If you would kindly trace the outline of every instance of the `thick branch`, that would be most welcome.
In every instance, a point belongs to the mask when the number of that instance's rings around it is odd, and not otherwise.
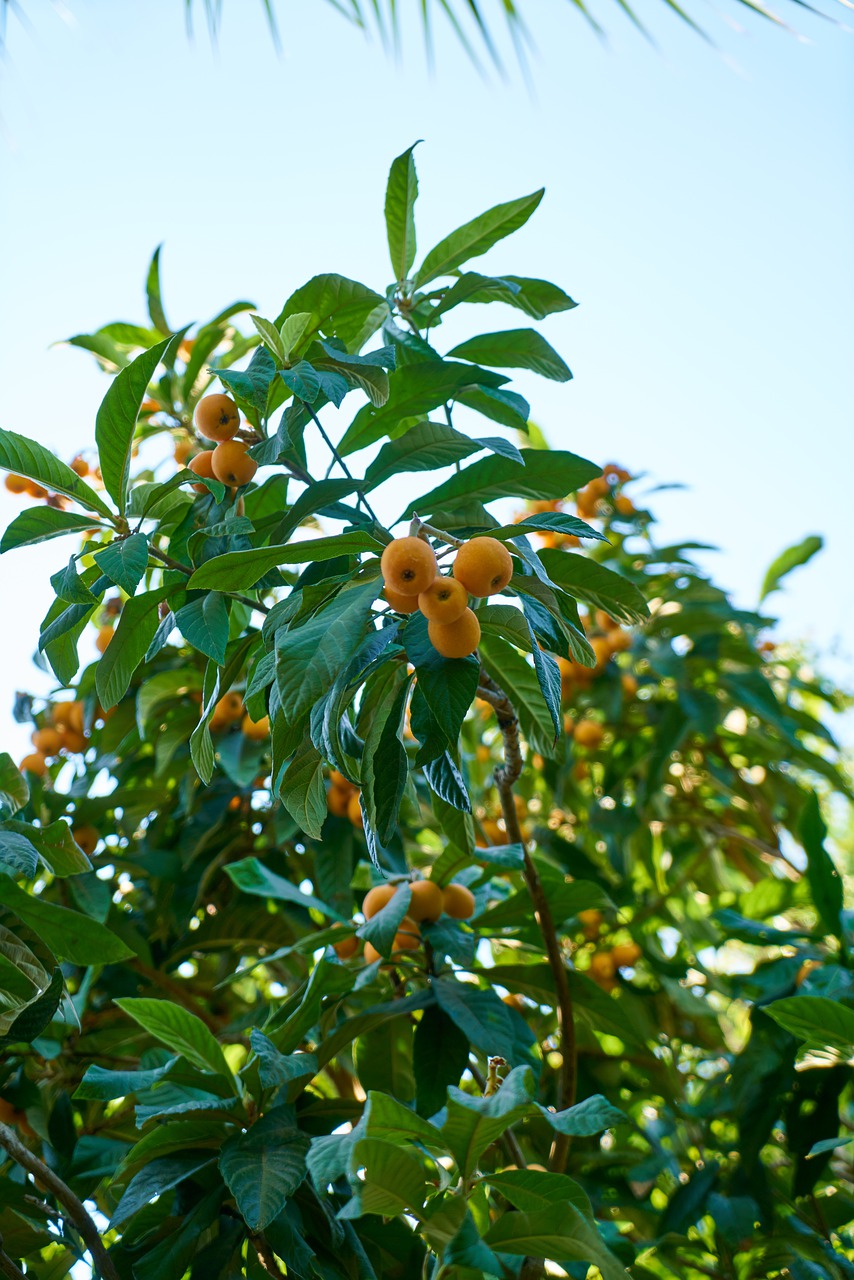
[[[8,1278],[8,1280],[28,1280],[24,1274],[7,1254],[2,1246],[2,1236],[0,1236],[0,1274]]]
[[[539,875],[531,857],[525,848],[523,873],[534,907],[535,917],[543,939],[555,989],[562,1058],[558,1084],[559,1109],[570,1107],[575,1103],[577,1083],[577,1053],[572,998],[566,968],[552,914]],[[518,720],[514,707],[507,696],[486,672],[482,671],[478,693],[495,708],[504,743],[504,763],[494,771],[508,837],[511,842],[521,844],[524,850],[524,841],[514,800],[513,788],[522,771],[523,763]],[[569,1147],[569,1137],[557,1133],[553,1141],[549,1164],[553,1171],[562,1172],[565,1168]]]
[[[40,1159],[21,1142],[14,1130],[0,1122],[0,1144],[12,1158],[56,1198],[78,1230],[91,1256],[95,1268],[103,1280],[120,1280],[119,1274],[104,1245],[98,1228],[82,1202],[66,1184]],[[15,1277],[15,1271],[6,1273]]]
[[[277,1280],[284,1280],[285,1273],[281,1268],[271,1247],[262,1233],[252,1234],[250,1238],[262,1269]]]

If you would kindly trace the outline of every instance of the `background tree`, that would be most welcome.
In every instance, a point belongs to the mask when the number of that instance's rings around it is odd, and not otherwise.
[[[766,640],[767,615],[738,609],[690,561],[691,546],[663,547],[625,469],[550,448],[501,370],[523,367],[565,381],[570,370],[535,327],[479,333],[442,354],[441,321],[459,306],[507,305],[538,323],[574,305],[564,290],[541,279],[481,275],[469,264],[533,215],[542,192],[505,202],[452,232],[414,267],[417,181],[411,148],[392,164],[385,204],[393,282],[376,290],[338,275],[317,276],[296,290],[273,321],[238,302],[191,332],[168,325],[155,253],[147,279],[148,323],[112,325],[73,340],[115,375],[96,419],[97,456],[62,462],[32,439],[0,432],[9,488],[37,499],[6,530],[0,550],[66,535],[84,539],[58,573],[38,648],[59,682],[47,702],[21,697],[16,715],[33,723],[33,751],[20,765],[3,760],[0,901],[3,1148],[0,1270],[60,1279],[85,1255],[98,1276],[535,1276],[548,1261],[568,1274],[649,1277],[850,1275],[854,1261],[850,1162],[850,1061],[854,1056],[850,918],[826,843],[821,797],[851,795],[825,715],[846,703],[795,651]],[[412,484],[418,495],[386,529],[371,502]],[[768,574],[767,593],[817,546],[790,550]],[[94,626],[101,658],[81,669],[77,643]],[[325,475],[310,470],[309,432],[329,451]]]

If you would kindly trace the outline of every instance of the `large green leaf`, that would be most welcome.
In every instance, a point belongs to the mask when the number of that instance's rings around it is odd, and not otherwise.
[[[110,1226],[115,1229],[157,1196],[163,1195],[213,1162],[214,1157],[209,1150],[182,1152],[154,1159],[133,1176],[127,1185],[110,1219]]]
[[[0,756],[0,805],[11,815],[26,805],[30,795],[28,783],[8,753],[2,752]]]
[[[529,369],[547,378],[559,381],[568,381],[572,376],[571,371],[555,350],[535,329],[515,329],[480,335],[466,341],[452,349],[447,355],[492,367]]]
[[[294,542],[277,546],[257,548],[228,553],[209,560],[198,569],[188,581],[189,589],[212,588],[224,591],[237,591],[249,589],[272,568],[282,565],[299,565],[367,552],[380,553],[383,545],[368,533],[354,531],[331,536]]]
[[[616,620],[624,623],[641,622],[648,616],[648,608],[638,588],[626,578],[580,554],[554,549],[545,549],[538,555],[552,581],[593,608],[603,610]]]
[[[307,734],[287,768],[278,789],[278,793],[285,807],[306,834],[320,840],[323,825],[327,816],[327,807],[322,758]]]
[[[95,433],[101,471],[106,489],[122,512],[126,507],[131,454],[135,428],[141,405],[158,365],[176,350],[183,334],[175,334],[142,353],[116,376],[99,408],[96,418]]]
[[[401,282],[405,279],[414,260],[416,251],[416,237],[414,217],[414,208],[418,193],[418,182],[413,153],[416,143],[392,162],[389,174],[385,199],[385,218],[390,258],[396,281]]]
[[[378,329],[388,314],[388,305],[382,296],[361,283],[333,273],[315,276],[293,293],[274,323],[279,328],[289,316],[307,312],[311,317],[311,328],[341,340],[349,351],[358,351],[369,336]]]
[[[306,1158],[310,1143],[309,1137],[296,1128],[291,1108],[282,1106],[266,1113],[247,1131],[230,1138],[223,1146],[219,1159],[220,1170],[248,1226],[254,1231],[263,1230],[283,1209],[288,1199],[297,1189],[307,1173]]]
[[[362,800],[369,823],[381,844],[386,845],[396,831],[398,814],[408,775],[408,760],[402,740],[404,716],[410,681],[406,673],[395,664],[388,664],[380,676],[386,678],[383,694],[372,709],[372,719],[365,738],[362,766]]]
[[[60,819],[43,827],[13,820],[6,821],[3,825],[3,830],[16,832],[26,838],[53,874],[60,877],[65,877],[84,873],[92,870],[90,861],[75,842],[69,824]]]
[[[148,998],[125,997],[116,999],[115,1003],[131,1018],[156,1039],[185,1058],[193,1065],[204,1071],[211,1071],[232,1082],[233,1078],[220,1046],[207,1026],[199,1017],[164,997]]]
[[[16,433],[0,429],[0,468],[36,481],[53,492],[65,495],[87,508],[109,518],[110,510],[97,493],[93,490],[68,466],[57,458],[53,452],[40,444]]]
[[[103,573],[130,596],[134,595],[145,572],[148,562],[148,539],[143,533],[137,533],[124,538],[114,540],[110,545],[94,555],[94,559]]]
[[[449,466],[482,449],[483,445],[444,424],[424,421],[410,428],[405,434],[385,444],[367,469],[365,475],[365,480],[370,488],[393,479],[402,472],[432,470]]]
[[[64,982],[62,971],[55,967],[48,985],[42,993],[25,1005],[11,1021],[5,1034],[0,1037],[0,1049],[19,1042],[30,1042],[37,1038],[52,1020],[62,999],[64,988]]]
[[[161,243],[156,249],[151,260],[146,282],[146,293],[149,316],[152,324],[159,332],[165,336],[171,335],[172,331],[166,319],[162,301],[160,277],[160,255],[163,247]]]
[[[402,921],[408,911],[411,900],[411,888],[407,882],[400,882],[393,895],[384,907],[358,928],[357,935],[369,942],[386,958],[391,955],[393,942]]]
[[[462,302],[487,304],[496,301],[502,302],[524,312],[533,319],[540,320],[551,314],[574,308],[577,304],[561,288],[545,280],[508,275],[489,277],[472,272],[462,274],[429,314],[429,320],[431,324],[440,316]]]
[[[109,709],[119,702],[129,688],[132,677],[147,651],[158,628],[158,605],[176,589],[182,575],[172,573],[167,575],[170,580],[156,589],[134,597],[125,603],[110,643],[99,661],[96,673],[96,689],[103,709]]]
[[[450,274],[462,264],[488,251],[492,246],[524,225],[538,206],[544,194],[544,188],[529,195],[497,205],[455,230],[427,254],[415,277],[415,284],[419,288],[437,277]]]
[[[215,591],[206,591],[178,610],[175,616],[175,623],[187,642],[219,666],[224,666],[229,636],[229,615],[227,602],[222,593]]]
[[[767,570],[760,593],[760,602],[780,587],[783,578],[789,574],[792,570],[805,564],[823,548],[823,538],[817,535],[812,535],[782,552],[772,563]]]
[[[405,1018],[387,1019],[357,1040],[354,1049],[354,1059],[359,1080],[363,1090],[387,1095],[405,1103],[413,1102],[416,1089],[413,1071],[413,1030],[411,1022]]]
[[[364,1138],[354,1146],[351,1158],[353,1166],[366,1168],[364,1182],[360,1183],[360,1203],[363,1212],[392,1217],[409,1210],[418,1213],[423,1205],[427,1189],[425,1169],[416,1157],[397,1145],[379,1138]]]
[[[601,469],[595,464],[570,452],[523,449],[524,466],[502,456],[490,456],[474,462],[427,494],[411,503],[404,514],[408,517],[416,510],[425,513],[436,511],[446,506],[455,506],[467,499],[476,499],[483,503],[504,497],[541,499],[562,498],[599,474]]]
[[[445,1105],[448,1086],[458,1086],[469,1059],[469,1040],[453,1020],[437,1005],[425,1010],[416,1028],[414,1040],[414,1070],[417,1094],[416,1105],[419,1116],[432,1117]]]
[[[807,878],[814,903],[822,921],[829,933],[839,937],[841,925],[841,914],[844,906],[842,878],[824,844],[827,832],[817,795],[813,792],[807,797],[799,819],[798,832],[807,855]]]
[[[456,750],[462,723],[475,697],[479,678],[479,663],[475,658],[455,659],[444,659],[429,641],[426,620],[420,612],[414,614],[408,619],[403,635],[403,641],[409,661],[415,666],[418,687],[445,739],[446,746]]]
[[[498,1253],[552,1258],[561,1262],[578,1261],[597,1265],[603,1280],[629,1280],[629,1273],[608,1249],[597,1232],[575,1205],[568,1203],[554,1203],[545,1208],[526,1212],[513,1211],[504,1214],[489,1228],[484,1238],[486,1244]]]
[[[29,880],[34,878],[38,864],[38,855],[36,849],[23,833],[0,828],[0,874]]]
[[[94,518],[76,512],[66,511],[53,507],[39,505],[24,510],[15,517],[5,531],[0,542],[0,554],[24,545],[33,545],[58,537],[74,533],[81,533],[94,527],[103,528]]]
[[[820,996],[799,995],[774,1001],[764,1006],[764,1011],[793,1036],[805,1042],[803,1051],[810,1066],[831,1066],[843,1062],[854,1065],[854,1011],[832,999]]]
[[[42,898],[27,893],[8,877],[0,877],[0,902],[7,906],[45,942],[58,959],[82,965],[103,965],[126,959],[133,955],[132,950],[105,925],[75,911],[46,902]]]
[[[296,886],[270,870],[256,858],[252,857],[227,865],[226,872],[239,889],[248,894],[289,902],[302,907],[306,910],[313,909],[342,922],[345,918],[333,910],[324,902],[310,894],[305,893]]]

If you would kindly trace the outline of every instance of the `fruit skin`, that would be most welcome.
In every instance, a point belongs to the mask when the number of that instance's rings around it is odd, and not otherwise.
[[[250,482],[257,471],[259,465],[248,453],[247,447],[242,441],[227,440],[217,445],[213,451],[211,464],[215,478],[230,486],[240,487]]]
[[[596,909],[587,909],[578,913],[578,919],[581,925],[585,937],[589,939],[593,939],[597,937],[602,923],[602,915],[600,911]]]
[[[599,674],[606,666],[610,659],[612,651],[608,636],[595,636],[590,640],[590,644],[596,658],[596,664],[591,670],[591,674]]]
[[[234,437],[240,426],[239,412],[235,403],[228,395],[217,393],[206,396],[200,400],[195,411],[195,425],[200,434],[207,438],[218,442],[229,441]]]
[[[382,957],[378,950],[369,942],[366,941],[364,947],[364,957],[366,964],[370,965],[383,958]]]
[[[96,649],[103,655],[112,640],[114,632],[112,627],[104,626],[99,629],[95,642]]]
[[[79,754],[85,751],[87,746],[87,739],[83,734],[74,729],[63,727],[61,737],[62,737],[61,748],[68,753],[73,754]]]
[[[453,623],[461,617],[468,605],[468,594],[462,583],[455,578],[438,576],[427,589],[418,595],[418,607],[429,622]]]
[[[409,917],[416,922],[426,921],[434,922],[440,918],[444,908],[444,894],[439,885],[427,879],[421,879],[410,883],[411,895],[411,901],[408,910]]]
[[[75,842],[85,855],[89,856],[94,853],[100,838],[99,832],[92,825],[85,825],[78,828],[73,828],[72,835]]]
[[[327,792],[327,806],[328,812],[335,816],[343,818],[348,815],[348,808],[351,796],[349,792],[342,791],[341,789],[332,785]]]
[[[632,968],[641,957],[642,951],[636,942],[629,942],[615,945],[611,951],[611,958],[614,964],[618,968]]]
[[[84,707],[83,703],[75,700],[58,702],[53,704],[51,713],[54,724],[66,727],[78,733],[83,733],[84,727]]]
[[[6,489],[11,493],[17,495],[21,495],[28,492],[30,483],[27,478],[13,473],[6,474],[4,482]]]
[[[631,648],[633,642],[631,634],[620,627],[610,629],[606,638],[612,653],[624,652]]]
[[[616,975],[616,966],[610,952],[604,951],[595,953],[591,958],[589,972],[590,977],[596,982],[606,986],[612,983]]]
[[[384,884],[372,887],[366,895],[362,905],[362,910],[367,920],[371,919],[389,902],[396,892],[396,885],[390,884]]]
[[[233,690],[224,695],[216,704],[210,720],[210,729],[215,730],[226,728],[243,717],[244,709],[242,697]]]
[[[36,750],[47,757],[56,756],[62,745],[62,735],[57,729],[50,727],[36,729],[32,735],[31,740]]]
[[[470,919],[474,913],[475,907],[474,895],[467,887],[456,883],[452,883],[444,888],[444,912],[453,919]]]
[[[477,617],[469,607],[454,623],[428,622],[428,636],[433,647],[445,658],[464,658],[474,653],[480,641],[481,629]]]
[[[513,559],[505,545],[496,539],[488,536],[472,538],[458,550],[453,567],[454,576],[470,594],[480,597],[484,597],[501,592],[508,584],[513,574]]]
[[[360,939],[355,935],[351,935],[340,942],[334,943],[333,947],[339,959],[346,960],[351,958],[358,953],[360,946]],[[341,924],[337,922],[333,927],[337,929],[345,927]]]
[[[596,722],[591,720],[582,720],[575,726],[574,741],[580,745],[589,749],[597,749],[604,738],[604,728]]]
[[[635,696],[638,690],[638,682],[636,677],[630,672],[623,672],[620,677],[622,689],[624,696],[628,698]]]
[[[415,596],[402,594],[386,586],[383,592],[383,597],[390,606],[397,612],[404,614],[411,614],[417,611],[419,607],[419,597]]]
[[[269,737],[270,729],[269,716],[264,716],[258,721],[254,721],[247,712],[243,718],[241,725],[241,730],[245,737],[252,741],[261,741],[265,740]]]
[[[33,752],[25,756],[21,761],[19,767],[21,772],[28,772],[38,776],[44,776],[47,771],[47,763],[44,755],[40,752]]]
[[[72,470],[81,478],[88,475],[89,469],[87,462],[81,455],[77,455],[69,464]]]
[[[384,550],[381,559],[381,571],[386,587],[400,595],[417,596],[431,585],[439,572],[433,549],[426,540],[413,536],[393,540]]]
[[[203,450],[191,458],[187,464],[188,469],[207,479],[215,479],[212,466],[213,450]],[[204,494],[210,492],[204,484],[193,484],[193,488],[195,492]]]
[[[404,950],[417,950],[421,944],[421,935],[416,921],[407,915],[403,917],[398,931],[395,935],[392,946],[392,953]]]

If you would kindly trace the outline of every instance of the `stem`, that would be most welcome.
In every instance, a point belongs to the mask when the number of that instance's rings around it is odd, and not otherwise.
[[[324,441],[343,472],[348,479],[353,479],[352,474],[320,421],[318,416],[307,402],[300,401],[317,427]],[[376,524],[381,527],[381,523],[369,503],[365,495],[357,490],[357,505],[363,505],[367,513]]]
[[[478,694],[492,705],[496,713],[504,742],[504,764],[496,768],[494,775],[509,841],[522,845],[524,852],[523,875],[533,903],[535,916],[544,944],[555,988],[562,1059],[558,1082],[559,1110],[574,1105],[577,1086],[577,1053],[572,998],[565,964],[551,911],[535,866],[525,846],[514,801],[513,787],[522,773],[523,761],[519,733],[519,723],[514,707],[505,693],[482,669]],[[564,1172],[569,1150],[569,1136],[555,1133],[549,1160],[549,1168],[556,1172]]]
[[[512,1128],[504,1132],[500,1140],[511,1163],[515,1163],[519,1169],[524,1169],[528,1166]],[[483,1095],[486,1085],[486,1079],[474,1061],[469,1059],[468,1070],[477,1084]]]
[[[149,554],[160,561],[163,565],[189,577],[194,573],[192,569],[184,565],[166,553],[152,546],[149,546]],[[224,592],[231,598],[243,604],[252,610],[256,610],[265,613],[269,613],[269,607],[262,602],[253,600],[240,594],[229,592]]]
[[[409,536],[434,537],[458,549],[464,545],[464,541],[455,537],[446,531],[437,528],[424,521],[414,513],[410,523]]]
[[[104,1245],[98,1228],[82,1202],[66,1184],[45,1164],[21,1142],[15,1132],[7,1125],[0,1123],[0,1144],[12,1159],[28,1172],[57,1199],[77,1228],[91,1256],[94,1266],[104,1280],[120,1280],[118,1272]],[[7,1275],[17,1278],[16,1273],[7,1271]]]
[[[2,1236],[0,1236],[0,1274],[8,1278],[8,1280],[28,1280],[23,1272],[19,1269],[15,1263],[6,1253],[2,1246],[3,1243]]]
[[[281,1268],[273,1251],[263,1234],[259,1233],[249,1236],[255,1250],[262,1269],[278,1280],[283,1280],[285,1273]]]

